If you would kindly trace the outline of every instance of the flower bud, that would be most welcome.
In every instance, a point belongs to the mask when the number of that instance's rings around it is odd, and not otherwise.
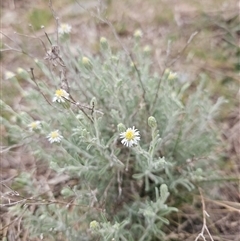
[[[149,54],[151,51],[151,47],[148,45],[146,45],[143,50],[143,51],[145,54]]]
[[[166,184],[162,184],[160,187],[160,193],[162,198],[167,197],[169,195],[168,188]]]
[[[100,226],[99,221],[98,223],[95,219],[94,221],[91,221],[90,224],[90,229],[92,230],[96,230],[100,228]]]
[[[141,30],[139,29],[138,29],[134,32],[134,36],[138,41],[141,37],[142,39],[143,34]]]
[[[90,60],[86,57],[83,57],[82,59],[82,63],[85,68],[88,69],[92,69],[92,64]]]
[[[89,132],[85,129],[84,128],[81,132],[82,137],[86,139],[89,139],[90,137]]]
[[[112,61],[118,63],[119,59],[117,56],[112,55],[111,58]]]
[[[164,73],[167,79],[169,80],[173,80],[177,78],[177,73],[173,72],[169,69],[167,68]]]
[[[134,71],[137,66],[137,63],[136,62],[132,62],[131,60],[130,65],[130,66]]]
[[[157,126],[157,124],[156,119],[152,116],[151,115],[148,119],[148,125],[152,128],[156,128]]]
[[[20,77],[25,78],[29,77],[29,75],[27,71],[19,67],[18,69],[17,67],[17,73]]]
[[[117,127],[119,132],[125,132],[126,130],[126,128],[124,124],[120,123],[120,125],[119,123]]]
[[[168,76],[168,80],[173,80],[177,78],[177,73],[173,72],[170,71],[169,75]]]
[[[21,74],[25,71],[23,69],[19,67],[18,69],[17,67],[17,73],[20,74]]]
[[[5,79],[11,79],[16,76],[15,75],[14,73],[10,71],[6,71],[5,74]]]
[[[108,47],[108,42],[106,38],[105,37],[101,37],[100,40],[100,42],[102,49],[107,50],[109,46]]]

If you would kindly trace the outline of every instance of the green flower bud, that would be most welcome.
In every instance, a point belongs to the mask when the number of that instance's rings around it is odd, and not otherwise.
[[[131,60],[130,65],[130,66],[134,71],[135,69],[136,66],[137,68],[137,63],[136,62],[132,62]]]
[[[5,79],[11,79],[15,77],[15,74],[14,73],[10,71],[6,71],[5,74]]]
[[[108,47],[108,42],[106,38],[105,37],[101,37],[100,40],[100,42],[102,49],[107,50],[109,46]]]
[[[41,220],[45,220],[46,219],[46,215],[44,214],[43,214],[39,216],[40,221]]]
[[[170,72],[168,76],[168,80],[173,80],[177,78],[177,73],[171,72]]]
[[[169,80],[173,80],[177,78],[177,73],[173,72],[169,69],[167,68],[164,73],[167,79]]]
[[[89,136],[89,131],[88,133],[86,129],[83,129],[81,133],[82,137],[86,138],[87,139],[91,138]]]
[[[167,185],[166,184],[162,184],[160,187],[160,192],[161,196],[163,199],[168,197],[169,194]]]
[[[90,69],[92,69],[92,64],[90,60],[86,57],[83,57],[82,59],[82,63],[85,68],[89,70]]]
[[[138,41],[141,37],[142,39],[143,34],[141,30],[139,29],[138,29],[134,32],[134,36]]]
[[[90,224],[90,229],[92,230],[96,230],[100,228],[100,226],[99,221],[98,223],[95,219],[94,221],[91,221]]]
[[[120,226],[121,225],[117,222],[112,226],[116,231],[119,230]]]
[[[126,130],[126,128],[124,124],[120,123],[120,125],[119,123],[117,127],[119,132],[125,132]]]
[[[18,119],[19,118],[15,115],[14,115],[10,117],[10,121],[13,123],[17,123]],[[1,106],[0,105],[0,107],[1,107]]]
[[[164,73],[164,74],[169,75],[170,71],[170,70],[171,69],[167,68]]]
[[[19,67],[18,69],[17,67],[17,73],[19,74],[23,74],[21,73],[27,72],[25,70]]]
[[[156,128],[157,126],[157,124],[156,119],[152,116],[151,115],[148,119],[148,125],[152,128]]]
[[[151,53],[151,47],[148,45],[146,45],[143,49],[144,54],[148,55],[149,54]]]
[[[117,63],[119,60],[120,59],[116,56],[112,55],[111,58],[111,60]]]

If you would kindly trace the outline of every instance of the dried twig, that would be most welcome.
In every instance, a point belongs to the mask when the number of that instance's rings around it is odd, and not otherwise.
[[[15,48],[12,47],[5,43],[3,45],[7,47],[7,48],[0,49],[0,52],[13,51],[21,53],[26,55],[32,58],[33,58],[33,57],[23,50],[13,39],[8,36],[2,32],[0,30],[0,34],[1,34],[7,38],[8,39],[15,43],[17,45],[18,45],[19,49]]]
[[[56,22],[57,27],[56,31],[57,37],[57,45],[53,45],[50,40],[47,33],[45,31],[45,34],[47,38],[52,46],[51,46],[50,50],[46,51],[46,54],[45,59],[49,61],[53,66],[57,66],[60,65],[61,69],[60,71],[61,89],[65,90],[69,95],[69,99],[64,98],[67,101],[73,104],[84,113],[85,116],[93,123],[93,119],[88,115],[84,109],[85,108],[90,109],[92,113],[94,110],[94,108],[88,107],[82,105],[78,102],[74,100],[70,93],[70,89],[67,77],[67,68],[63,60],[60,55],[60,50],[58,38],[58,31],[59,19],[56,14],[56,13],[53,8],[51,0],[49,0],[49,7]]]
[[[179,51],[177,55],[168,65],[168,67],[172,66],[181,56],[186,49],[192,41],[194,38],[199,32],[198,31],[194,31],[196,32],[192,33],[187,42],[185,46]]]
[[[54,18],[56,22],[56,27],[57,41],[57,45],[59,45],[59,35],[58,31],[59,25],[59,18],[56,14],[56,13],[53,8],[52,3],[52,2],[53,1],[49,0],[49,4],[48,4]]]
[[[34,74],[33,70],[34,71],[33,67],[32,69],[31,67],[30,69],[32,76],[31,80],[32,79],[33,80],[37,87],[39,91],[42,95],[44,98],[48,103],[49,104],[52,106],[52,104],[47,98],[41,90],[37,82],[36,81]]]
[[[207,226],[206,221],[206,216],[209,217],[209,215],[206,210],[205,205],[204,199],[202,193],[201,189],[199,188],[198,188],[200,193],[202,206],[203,223],[202,229],[200,233],[198,235],[194,241],[195,241],[199,240],[200,236],[204,241],[206,241],[206,239],[204,235],[205,230],[206,231],[211,241],[214,241],[213,238],[210,233]]]
[[[0,229],[0,233],[1,232],[8,227],[17,221],[21,219],[22,219],[22,218],[28,207],[25,207],[25,208],[22,213],[22,214],[17,217],[9,223],[5,225],[5,226]]]
[[[158,84],[155,95],[153,103],[153,106],[155,106],[157,100],[158,94],[162,80],[164,73],[166,69],[167,68],[171,67],[181,56],[186,49],[192,41],[194,38],[199,32],[197,31],[193,33],[192,33],[187,42],[185,46],[179,51],[177,55],[169,64],[165,64],[165,66],[164,70],[163,70],[160,78]],[[168,46],[167,55],[169,55],[169,43]]]

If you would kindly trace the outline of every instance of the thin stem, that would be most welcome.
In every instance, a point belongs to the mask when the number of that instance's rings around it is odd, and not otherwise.
[[[36,85],[39,91],[47,102],[48,102],[48,104],[52,106],[52,104],[46,97],[41,90],[37,82],[36,81],[34,74],[34,70],[35,69],[31,68],[30,69],[32,75],[32,79]]]
[[[170,62],[170,64],[168,64],[168,67],[172,66],[181,56],[186,49],[192,41],[194,38],[199,32],[198,31],[194,31],[196,32],[192,33],[187,42],[185,46],[178,52],[177,57]]]
[[[154,107],[156,103],[158,95],[158,94],[162,80],[164,73],[166,69],[166,68],[171,66],[180,58],[182,54],[186,49],[190,43],[191,43],[194,38],[198,33],[198,31],[197,31],[193,33],[192,33],[187,42],[185,46],[178,52],[177,57],[174,58],[169,64],[165,64],[166,67],[163,70],[161,74],[161,76],[159,80],[155,95],[154,99],[153,104],[152,106]],[[167,56],[168,58],[169,53],[170,49],[169,51],[169,45],[168,43]]]
[[[134,65],[134,68],[137,74],[138,78],[139,81],[141,86],[142,92],[142,98],[147,105],[146,97],[145,96],[146,92],[141,78],[141,74],[139,70],[135,64],[133,63],[135,62],[133,57],[132,55],[125,46],[120,39],[114,27],[111,22],[106,19],[104,19],[101,17],[92,12],[91,12],[83,6],[76,0],[75,0],[77,4],[81,7],[86,11],[90,13],[91,15],[104,23],[105,23],[109,26],[117,41],[118,41],[122,48],[128,56]],[[148,111],[148,107],[145,105],[147,108]]]
[[[206,216],[209,216],[206,211],[205,203],[204,200],[201,189],[199,188],[198,188],[201,198],[202,208],[203,224],[201,232],[200,232],[194,241],[197,241],[200,237],[205,241],[206,241],[206,239],[204,235],[204,231],[206,230],[211,241],[214,241],[207,227],[206,220]]]

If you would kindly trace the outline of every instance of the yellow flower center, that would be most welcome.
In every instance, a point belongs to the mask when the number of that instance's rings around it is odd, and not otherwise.
[[[62,24],[61,27],[63,30],[66,30],[68,26],[66,24]]]
[[[134,139],[134,132],[131,130],[127,130],[125,136],[125,137],[127,140],[131,140]]]
[[[55,94],[57,97],[61,97],[64,96],[64,91],[61,89],[58,90],[57,89]]]
[[[59,136],[58,132],[54,131],[55,132],[51,132],[51,138],[54,139],[58,137]]]
[[[32,129],[35,129],[37,127],[37,123],[35,122],[33,122],[30,124]]]

